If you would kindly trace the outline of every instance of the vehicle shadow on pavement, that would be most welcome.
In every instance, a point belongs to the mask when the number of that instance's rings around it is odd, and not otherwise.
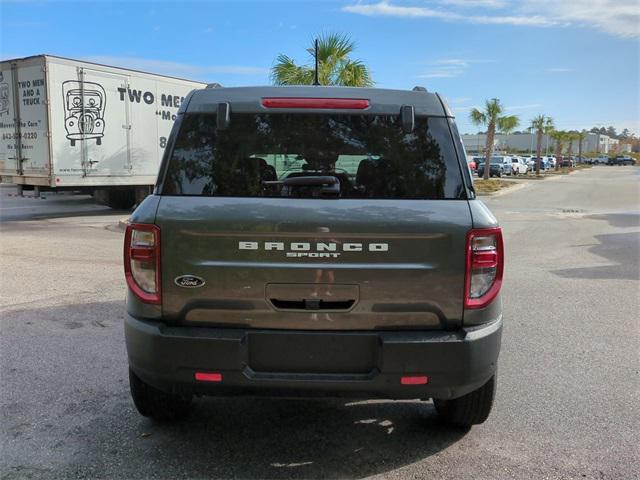
[[[176,424],[158,424],[142,418],[129,419],[137,424],[140,448],[117,459],[124,464],[139,464],[138,472],[143,476],[159,475],[174,478],[228,477],[243,478],[317,478],[360,477],[384,473],[418,461],[441,451],[464,436],[468,430],[444,428],[438,421],[432,404],[424,402],[377,402],[248,398],[226,399],[205,398],[198,400],[190,417]],[[112,435],[118,436],[119,431],[111,431]]]
[[[360,477],[388,472],[438,453],[464,437],[468,430],[441,426],[431,403],[415,401],[357,401],[330,399],[196,398],[191,415],[176,423],[156,423],[137,414],[129,395],[123,329],[124,304],[121,300],[8,311],[2,314],[4,360],[1,366],[6,388],[1,398],[7,445],[6,456],[0,464],[6,465],[7,478],[23,478],[32,474],[40,478],[207,478],[211,477],[270,478],[311,478]]]
[[[601,243],[589,247],[589,252],[599,256],[612,263],[611,265],[604,265],[588,267],[582,267],[552,270],[552,273],[565,278],[610,279],[617,279],[640,280],[640,258],[635,255],[628,255],[630,251],[640,252],[640,235],[636,232],[622,233],[596,235],[595,239]]]
[[[640,227],[640,214],[636,213],[613,213],[609,214],[600,214],[590,215],[585,218],[599,220],[603,220],[608,222],[610,226],[621,228]]]

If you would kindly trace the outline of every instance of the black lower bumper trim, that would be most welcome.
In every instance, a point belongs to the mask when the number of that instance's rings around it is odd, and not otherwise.
[[[162,323],[137,319],[128,316],[124,325],[130,366],[141,379],[158,388],[168,391],[210,395],[333,396],[368,398],[457,398],[481,386],[495,373],[501,340],[502,319],[480,326],[450,331],[287,331],[168,326]],[[210,383],[194,381],[195,371],[222,373],[222,382]],[[401,385],[400,378],[407,375],[426,375],[429,381],[423,385]]]

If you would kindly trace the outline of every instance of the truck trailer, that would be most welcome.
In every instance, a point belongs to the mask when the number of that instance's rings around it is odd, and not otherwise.
[[[39,55],[0,62],[0,175],[4,183],[16,184],[20,193],[24,189],[59,191],[74,190],[92,194],[100,202],[115,208],[129,208],[146,196],[155,182],[160,162],[173,124],[182,102],[191,90],[206,87],[204,83],[49,55]]]

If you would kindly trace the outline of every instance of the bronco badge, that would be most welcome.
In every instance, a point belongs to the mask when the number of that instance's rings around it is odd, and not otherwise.
[[[176,277],[174,281],[177,286],[187,288],[196,288],[201,287],[205,284],[205,280],[197,276],[191,275],[181,275],[183,276]]]

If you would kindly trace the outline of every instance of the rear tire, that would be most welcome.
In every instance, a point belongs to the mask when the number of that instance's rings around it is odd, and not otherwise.
[[[131,395],[136,408],[140,414],[158,421],[170,421],[179,419],[185,417],[189,412],[192,400],[192,396],[188,395],[180,395],[168,393],[157,389],[145,383],[129,368],[129,379]]]
[[[442,421],[449,425],[461,427],[470,427],[470,426],[483,423],[488,417],[491,411],[495,394],[497,380],[495,373],[488,382],[481,387],[459,398],[448,400],[442,400],[434,399],[434,405]]]

